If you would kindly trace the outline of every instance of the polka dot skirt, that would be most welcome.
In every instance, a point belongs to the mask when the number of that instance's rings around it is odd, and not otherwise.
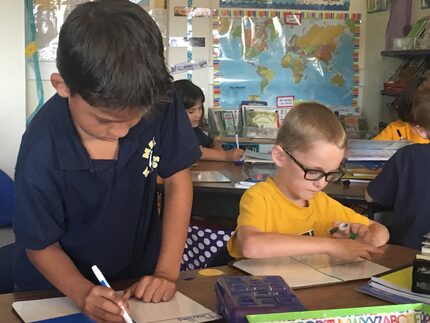
[[[195,269],[206,268],[209,260],[219,249],[224,247],[232,235],[232,231],[217,230],[201,228],[197,226],[192,226],[188,228],[188,233],[181,264],[181,271]]]

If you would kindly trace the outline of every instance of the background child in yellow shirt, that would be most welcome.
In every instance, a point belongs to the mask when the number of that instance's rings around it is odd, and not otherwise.
[[[346,134],[341,124],[333,113],[326,106],[311,102],[298,104],[286,117],[277,137],[272,156],[277,168],[275,175],[264,182],[258,183],[246,191],[241,200],[237,229],[228,243],[228,250],[233,257],[262,258],[318,253],[322,253],[345,259],[353,259],[357,257],[370,258],[372,254],[383,253],[378,247],[385,244],[389,237],[388,231],[384,226],[369,219],[342,205],[322,192],[328,183],[340,179],[343,174],[340,165],[344,157],[346,144]],[[329,235],[329,229],[341,223],[349,223],[349,230]],[[356,235],[356,240],[348,239],[350,231]]]
[[[417,126],[412,113],[413,98],[418,87],[427,82],[428,82],[427,77],[423,77],[408,85],[403,92],[396,105],[397,114],[399,119],[388,124],[379,134],[372,138],[374,140],[408,140],[414,143],[429,143],[428,139],[421,136],[417,130]]]

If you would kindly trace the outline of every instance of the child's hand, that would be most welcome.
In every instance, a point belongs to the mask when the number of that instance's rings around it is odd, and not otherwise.
[[[227,158],[225,159],[232,161],[236,161],[241,160],[242,157],[244,153],[244,150],[236,148],[234,149],[232,149],[225,151],[226,155]]]
[[[333,238],[342,239],[351,239],[359,241],[368,244],[372,244],[370,231],[368,226],[358,223],[344,223],[337,221],[333,223],[333,228],[341,228],[331,235]]]
[[[360,257],[366,259],[370,260],[373,254],[383,254],[384,251],[371,245],[354,240],[350,239],[331,239],[330,246],[328,252],[329,256],[337,257],[346,260],[353,260]]]
[[[351,223],[350,226],[350,231],[354,233],[356,236],[356,240],[363,243],[372,245],[371,233],[368,226],[363,224],[357,223]]]
[[[176,291],[176,283],[164,277],[155,274],[151,276],[145,276],[141,278],[138,282],[134,284],[130,287],[125,290],[124,297],[125,299],[129,299],[130,297],[134,297],[138,299],[141,299],[145,302],[150,302],[157,303],[161,301],[169,301],[174,295]]]
[[[121,317],[122,311],[120,306],[124,306],[128,311],[128,305],[125,299],[123,299],[119,296],[116,293],[113,289],[97,285],[91,288],[89,292],[85,297],[82,304],[82,311],[98,322],[124,322],[122,315]]]

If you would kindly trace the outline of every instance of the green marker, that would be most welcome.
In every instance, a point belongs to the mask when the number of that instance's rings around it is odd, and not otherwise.
[[[330,229],[329,230],[329,234],[331,235],[339,231],[343,232],[348,231],[349,227],[349,224],[345,223],[340,223],[339,225]],[[355,240],[357,236],[357,234],[352,232],[353,231],[349,231],[349,239]]]

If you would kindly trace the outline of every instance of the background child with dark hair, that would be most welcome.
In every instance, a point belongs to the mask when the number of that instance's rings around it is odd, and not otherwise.
[[[139,5],[123,0],[104,0],[79,4],[69,15],[61,28],[57,53],[57,65],[59,72],[51,75],[51,83],[57,92],[33,118],[23,137],[16,167],[16,205],[14,219],[17,251],[14,267],[16,290],[30,290],[56,288],[71,299],[80,309],[98,321],[123,322],[121,306],[132,296],[152,303],[172,299],[175,292],[192,204],[192,185],[189,167],[200,158],[201,153],[185,111],[173,95],[172,82],[164,59],[162,38],[156,23]],[[109,280],[131,278],[138,280],[120,297],[111,289],[100,285],[90,269],[95,263]],[[164,178],[165,201],[163,218],[156,212],[156,175]]]
[[[263,182],[257,183],[246,191],[240,200],[240,213],[238,218],[236,231],[228,242],[229,253],[234,257],[263,258],[321,253],[344,259],[354,259],[358,257],[371,258],[372,254],[383,253],[378,247],[384,245],[388,239],[388,231],[384,226],[371,220],[340,204],[322,191],[328,183],[339,180],[343,174],[340,164],[344,158],[346,143],[346,133],[335,114],[323,105],[313,102],[297,104],[286,116],[277,136],[276,142],[272,150],[272,157],[276,165],[276,174]],[[338,232],[331,236],[328,229],[346,222],[350,228],[342,233]],[[355,240],[348,239],[350,231],[357,235]]]
[[[390,242],[420,250],[423,235],[430,231],[430,221],[428,204],[430,199],[430,168],[430,144],[413,144],[399,149],[384,165],[381,172],[369,184],[366,193],[366,200],[370,202],[376,202],[382,205],[392,207],[393,211],[390,226]],[[425,81],[417,89],[413,102],[412,113],[416,124],[415,129],[421,137],[427,140],[430,136],[430,82]]]
[[[200,127],[204,113],[204,105],[205,97],[203,92],[200,87],[188,80],[184,79],[175,81],[173,85],[180,101],[182,101],[187,112],[196,136],[199,142],[202,153],[201,159],[205,160],[226,161],[234,161],[239,160],[242,158],[244,151],[236,148],[228,150],[224,150],[219,143],[218,143],[212,138],[204,133]]]
[[[430,143],[429,139],[422,137],[417,131],[416,123],[413,116],[412,109],[413,99],[418,87],[423,83],[427,81],[427,77],[422,77],[409,83],[398,100],[397,98],[393,103],[399,119],[392,122],[379,133],[379,134],[372,138],[374,140],[408,140],[414,143]]]

